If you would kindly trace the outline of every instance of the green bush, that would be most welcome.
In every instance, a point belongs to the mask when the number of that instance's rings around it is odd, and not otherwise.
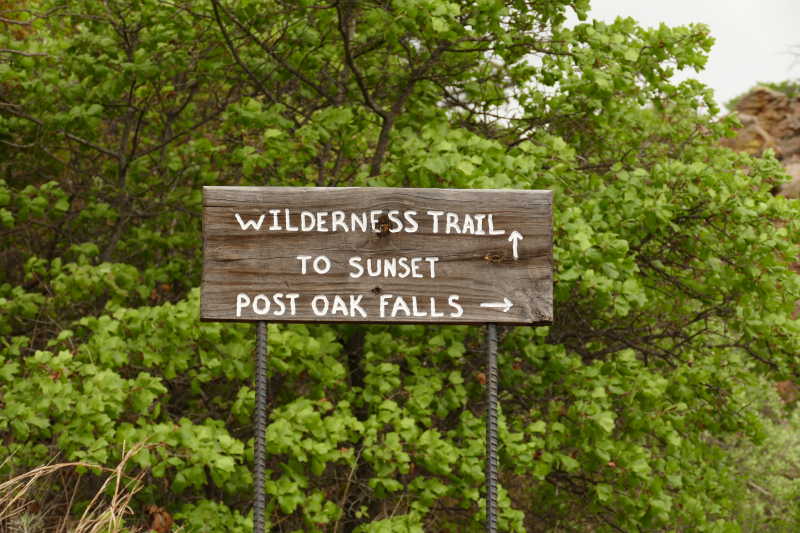
[[[588,1],[412,0],[328,3],[208,0],[122,2],[31,0],[0,33],[0,265],[0,456],[13,456],[0,474],[9,475],[59,457],[116,466],[125,447],[146,438],[149,444],[127,466],[131,475],[145,472],[136,504],[166,506],[188,530],[249,531],[253,452],[253,327],[198,322],[203,185],[348,186],[551,189],[555,191],[555,325],[501,330],[500,524],[503,531],[738,531],[736,472],[726,458],[729,438],[758,443],[766,437],[759,413],[746,409],[761,381],[796,373],[798,325],[789,318],[800,288],[786,264],[798,255],[798,205],[768,192],[787,178],[773,156],[757,159],[718,147],[718,138],[734,135],[735,117],[720,119],[709,89],[695,81],[673,82],[674,69],[702,69],[713,41],[704,25],[643,30],[630,19],[563,26],[569,9],[586,21]],[[483,531],[484,407],[482,330],[472,327],[271,325],[269,331],[268,521],[273,531]],[[97,485],[104,475],[82,469],[49,498],[67,497],[78,479]]]
[[[734,472],[736,483],[733,488],[733,498],[738,504],[734,509],[734,516],[745,532],[786,533],[797,531],[800,526],[800,411],[794,406],[788,410],[781,402],[774,388],[765,386],[760,396],[757,389],[753,390],[754,407],[760,408],[762,427],[766,435],[762,445],[758,446],[737,436],[730,440],[727,460]]]

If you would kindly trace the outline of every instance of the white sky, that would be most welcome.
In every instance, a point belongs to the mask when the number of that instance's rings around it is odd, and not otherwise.
[[[705,70],[692,76],[715,90],[715,98],[721,106],[729,99],[747,90],[758,82],[772,82],[800,78],[800,64],[792,66],[798,58],[789,53],[792,47],[800,47],[800,0],[592,0],[587,22],[593,19],[611,22],[618,16],[633,17],[642,27],[657,27],[662,21],[669,26],[687,25],[691,23],[703,23],[708,25],[716,42],[711,51]],[[577,17],[572,17],[568,23],[577,22]],[[688,75],[678,73],[683,79]]]

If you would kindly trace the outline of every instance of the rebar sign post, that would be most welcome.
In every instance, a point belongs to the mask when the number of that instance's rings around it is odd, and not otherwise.
[[[254,489],[254,533],[265,533],[265,521],[266,503],[265,499],[266,465],[265,455],[266,441],[266,417],[267,381],[267,351],[268,323],[264,321],[257,321],[257,331],[255,377],[255,428],[254,451],[255,464]]]
[[[486,533],[497,533],[498,529],[498,411],[497,384],[498,377],[497,364],[497,323],[487,323],[487,354],[486,377],[487,401],[486,414]]]

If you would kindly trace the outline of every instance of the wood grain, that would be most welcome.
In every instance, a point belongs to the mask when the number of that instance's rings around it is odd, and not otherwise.
[[[203,266],[201,296],[201,321],[341,322],[386,323],[469,324],[492,322],[511,325],[551,324],[552,320],[552,287],[553,191],[356,188],[220,187],[205,187],[203,210]],[[370,276],[366,271],[368,258],[374,268],[377,259],[418,258],[420,277]],[[481,219],[483,235],[446,233],[446,216],[440,216],[437,233],[428,210],[456,214],[462,231],[467,213],[477,226],[477,215],[486,215]],[[342,210],[349,228],[352,212],[369,220],[371,211],[383,211],[375,215],[378,231],[332,229],[331,212]],[[287,231],[285,221],[287,208],[291,226],[301,227],[301,211],[329,213],[323,217],[328,231]],[[256,315],[251,302],[237,317],[237,294],[246,294],[251,301],[261,293],[271,300],[268,314]],[[307,260],[307,273],[302,275],[299,255],[327,257],[332,265],[326,274],[315,273],[312,260]],[[390,232],[399,226],[386,216],[390,210],[400,211],[394,218],[409,226],[402,213],[415,210],[416,232]],[[288,299],[281,298],[288,310],[278,317],[274,294],[295,294],[295,315],[290,314]],[[311,304],[316,295],[326,297],[330,307],[323,317],[314,313]],[[356,298],[367,316],[350,316],[350,295]],[[366,272],[358,279],[349,274],[357,271],[348,261],[357,256]],[[258,231],[251,226],[243,230],[236,214],[246,223],[266,215]],[[503,303],[507,297],[513,304],[506,313],[501,307],[482,307],[480,303]],[[521,234],[515,260],[509,235],[516,230]],[[338,294],[349,309],[331,314]],[[399,303],[396,317],[390,316],[399,296],[412,313],[409,317]],[[463,312],[459,317],[447,300],[455,294]],[[505,230],[503,235],[488,235],[488,214],[496,230]],[[427,312],[427,316],[413,316],[411,297],[416,297],[419,312]],[[432,296],[442,317],[431,317],[430,302]],[[438,257],[433,278],[426,257]],[[277,208],[280,230],[270,230]],[[385,303],[385,317],[380,316],[381,295]],[[322,310],[324,301],[320,298],[316,309]]]

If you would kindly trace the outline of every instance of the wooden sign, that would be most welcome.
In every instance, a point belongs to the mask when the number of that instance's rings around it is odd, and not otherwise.
[[[372,323],[471,324],[493,322],[512,325],[550,324],[553,320],[552,293],[553,191],[357,188],[205,187],[203,209],[203,264],[201,298],[201,321],[337,322]]]

